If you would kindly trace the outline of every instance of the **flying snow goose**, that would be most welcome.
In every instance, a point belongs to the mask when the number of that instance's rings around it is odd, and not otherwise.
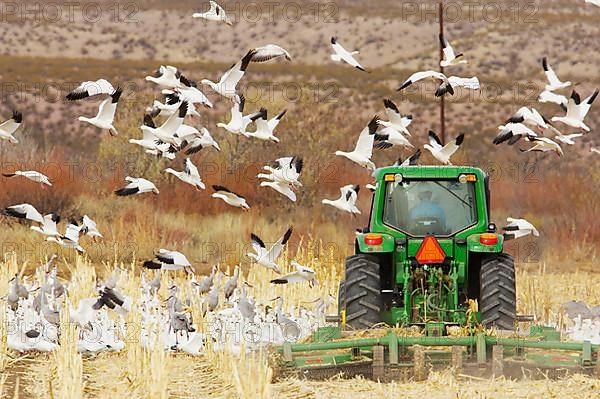
[[[336,62],[340,62],[343,61],[356,68],[362,71],[366,71],[361,65],[353,56],[359,53],[358,51],[349,52],[343,47],[339,44],[336,37],[331,37],[331,43],[332,47],[335,53],[331,55],[331,59]]]
[[[256,253],[248,253],[247,256],[254,260],[258,264],[274,271],[279,274],[281,274],[281,270],[276,261],[280,254],[292,235],[293,227],[289,227],[282,237],[268,250],[264,242],[256,234],[252,233],[251,234],[252,247]]]
[[[204,148],[212,147],[219,151],[221,150],[219,145],[213,138],[208,130],[204,127],[202,127],[200,132],[194,134],[188,135],[181,135],[179,130],[177,134],[183,141],[182,148],[184,143],[187,147],[185,153],[188,155],[194,154],[198,152]]]
[[[600,0],[585,0],[585,3],[587,3],[600,7]]]
[[[384,104],[385,108],[389,121],[384,121],[380,120],[379,124],[385,127],[391,127],[405,134],[410,138],[411,135],[407,128],[412,122],[412,115],[402,116],[399,110],[394,102],[389,99],[384,99]]]
[[[46,236],[60,236],[57,229],[57,225],[60,221],[60,216],[54,213],[44,215],[43,220],[40,226],[31,226],[30,229],[39,233]]]
[[[564,95],[556,94],[552,92],[546,90],[541,93],[540,94],[538,98],[538,102],[543,103],[553,103],[566,107],[568,102],[568,100]]]
[[[356,207],[356,203],[360,189],[360,185],[347,185],[340,188],[341,196],[336,200],[323,199],[322,202],[323,204],[330,205],[342,211],[349,212],[354,216],[357,214],[361,214],[360,210]]]
[[[277,182],[288,183],[295,187],[303,187],[299,180],[300,174],[303,168],[303,158],[296,156],[291,157],[283,157],[276,160],[270,165],[265,166],[262,168],[270,172],[269,174],[262,173],[257,175],[258,178],[267,179]]]
[[[534,108],[521,107],[519,110],[508,119],[507,123],[522,123],[534,127],[538,127],[544,129],[548,129],[548,123],[547,119],[543,116]]]
[[[549,64],[546,57],[543,57],[542,62],[543,69],[549,83],[545,87],[545,91],[551,92],[568,87],[572,84],[570,81],[563,82],[559,80],[556,74]]]
[[[448,93],[454,95],[454,89],[458,87],[463,87],[472,90],[480,90],[480,83],[477,77],[465,78],[454,76],[448,77],[441,72],[429,70],[430,71],[423,71],[414,73],[405,81],[402,84],[396,91],[400,91],[421,80],[427,78],[434,78],[442,81],[441,85],[436,89],[435,96],[440,97]]]
[[[82,83],[75,89],[66,95],[66,99],[70,101],[74,101],[96,96],[101,95],[110,95],[114,93],[115,89],[110,82],[105,79],[100,79],[95,81],[86,81]]]
[[[591,149],[590,147],[590,152],[598,154],[600,154],[600,148],[592,147]]]
[[[142,139],[130,139],[129,143],[135,144],[141,146],[154,155],[162,155],[163,151],[169,154],[168,151],[171,147],[171,145],[166,143],[160,144],[156,144],[157,138],[148,130],[143,130],[143,135]],[[171,154],[171,159],[175,159],[175,154]],[[153,119],[149,118],[148,123]]]
[[[36,171],[20,171],[16,171],[11,173],[3,173],[3,176],[8,177],[22,176],[30,180],[41,184],[43,188],[45,186],[43,185],[52,186],[52,183],[50,182],[48,177],[41,173]]]
[[[193,81],[187,79],[183,76],[181,76],[180,80],[182,83],[182,87],[172,89],[163,89],[161,94],[169,95],[173,95],[178,94],[181,99],[187,101],[191,104],[199,104],[203,105],[208,108],[212,108],[213,106],[212,102],[208,99],[204,93],[197,88],[197,83]]]
[[[264,181],[260,183],[260,187],[270,187],[281,194],[285,196],[293,202],[296,202],[297,197],[295,192],[294,192],[290,183],[275,181]]]
[[[161,65],[157,71],[152,75],[146,76],[145,80],[156,84],[167,89],[180,88],[184,86],[181,80],[181,74],[176,67],[170,66],[165,66]]]
[[[88,118],[81,115],[78,119],[79,121],[86,122],[101,129],[107,129],[112,137],[119,134],[113,125],[118,102],[122,93],[122,88],[117,88],[111,95],[100,104],[98,114],[92,118]]]
[[[404,135],[399,131],[392,127],[386,127],[379,132],[375,134],[375,140],[380,142],[373,147],[380,149],[385,149],[389,148],[393,146],[402,146],[408,148],[415,148]]]
[[[181,143],[181,139],[176,134],[183,124],[184,119],[187,113],[188,104],[187,101],[183,101],[180,105],[178,112],[170,116],[160,127],[156,127],[152,118],[147,113],[144,117],[144,122],[140,129],[144,132],[148,132],[157,138],[157,144],[166,143],[170,144],[177,150],[179,150]]]
[[[246,199],[242,196],[233,192],[225,187],[217,185],[213,185],[212,187],[215,192],[212,195],[213,198],[217,198],[222,200],[231,206],[238,207],[245,211],[250,209]]]
[[[534,146],[526,150],[520,149],[521,152],[529,152],[533,151],[544,152],[551,151],[556,153],[560,157],[564,155],[563,151],[559,144],[550,139],[545,137],[527,136],[527,140],[536,144]]]
[[[3,209],[3,214],[21,219],[25,219],[37,222],[43,224],[44,220],[43,216],[38,212],[36,208],[29,204],[25,203],[22,204],[11,206]]]
[[[444,57],[440,62],[440,66],[442,67],[455,66],[453,65],[464,64],[468,62],[463,59],[458,59],[464,56],[462,53],[456,54],[455,53],[453,48],[448,41],[444,37],[441,32],[439,35],[440,44],[442,48]]]
[[[217,123],[217,127],[223,128],[229,132],[237,135],[244,134],[249,124],[253,122],[262,117],[262,112],[257,112],[244,116],[243,115],[245,104],[245,99],[244,94],[234,98],[234,103],[231,109],[231,120],[227,124],[221,123]]]
[[[122,188],[115,191],[116,196],[122,196],[137,195],[151,192],[157,195],[159,194],[159,191],[153,183],[143,178],[135,178],[127,176],[125,180],[129,182],[126,186]]]
[[[255,120],[256,124],[256,130],[253,132],[246,132],[243,134],[247,137],[253,137],[265,141],[271,141],[277,143],[280,141],[274,134],[275,129],[285,114],[286,114],[287,110],[284,110],[271,119],[267,121],[267,111],[265,108],[261,108],[260,113],[261,115]]]
[[[392,166],[399,167],[413,166],[417,165],[417,163],[421,155],[421,150],[417,149],[410,157],[404,160],[403,161],[400,157]]]
[[[14,110],[11,118],[1,124],[0,125],[0,140],[5,140],[9,141],[9,143],[17,145],[18,141],[13,135],[21,125],[23,118],[22,114],[18,111]]]
[[[90,236],[95,241],[97,237],[98,238],[103,238],[103,236],[98,229],[97,226],[96,222],[86,215],[85,214],[82,218],[81,222],[82,224],[81,229],[81,233],[84,235]]]
[[[567,105],[566,115],[561,117],[556,116],[552,118],[552,121],[561,122],[566,125],[584,130],[589,132],[591,129],[583,122],[592,104],[600,91],[595,90],[593,94],[588,97],[582,102],[579,94],[575,91],[573,91]]]
[[[558,140],[564,144],[570,145],[574,145],[575,143],[574,139],[580,137],[584,136],[583,135],[582,133],[576,133],[564,135],[558,131],[556,131],[555,134],[555,139]]]
[[[234,24],[226,14],[224,9],[219,5],[215,2],[211,0],[210,3],[210,8],[208,12],[202,13],[195,13],[191,16],[194,18],[204,19],[210,21],[223,22],[231,27]]]
[[[502,228],[506,232],[510,232],[504,234],[505,239],[515,239],[523,237],[532,233],[534,237],[539,237],[539,232],[531,223],[524,219],[520,218],[521,219],[508,217],[507,219],[508,225]]]
[[[77,223],[77,222],[73,220],[69,222],[66,228],[66,231],[64,235],[56,236],[50,236],[46,238],[46,241],[54,242],[65,248],[70,249],[74,249],[80,254],[86,253],[79,243],[80,231],[81,227]]]
[[[375,115],[365,128],[361,131],[355,149],[350,152],[336,151],[335,156],[342,156],[347,158],[365,168],[372,170],[376,170],[375,164],[371,161],[372,151],[376,133],[379,126],[379,119],[377,115]]]
[[[256,51],[252,49],[239,61],[223,74],[218,82],[213,82],[207,79],[203,79],[201,83],[210,87],[217,93],[227,98],[233,99],[237,96],[236,91],[236,86],[244,75],[248,65]]]
[[[528,127],[521,123],[516,123],[510,122],[505,125],[499,126],[500,133],[493,139],[493,144],[497,145],[506,142],[510,145],[512,145],[519,141],[522,137],[531,136],[538,136],[535,132]]]
[[[290,62],[292,59],[288,51],[281,47],[277,45],[271,44],[267,44],[267,45],[255,48],[255,53],[250,61],[255,62],[265,62],[279,57],[283,57]]]
[[[192,162],[189,158],[186,158],[185,163],[185,167],[184,171],[176,171],[171,168],[167,168],[163,171],[166,173],[172,174],[180,180],[195,187],[199,191],[205,189],[205,185],[202,181],[200,175],[196,166]]]
[[[315,271],[312,269],[302,265],[295,261],[291,261],[291,265],[295,267],[296,271],[292,272],[270,281],[273,284],[287,284],[308,282],[308,283],[311,288],[316,284],[318,284]]]
[[[429,144],[425,144],[424,148],[428,149],[434,157],[442,163],[446,165],[453,165],[450,161],[451,156],[457,151],[463,142],[464,138],[464,134],[461,134],[454,139],[449,142],[443,147],[440,138],[431,130],[429,132]]]
[[[151,107],[146,108],[146,113],[150,115],[153,119],[159,116],[168,117],[172,115],[178,111],[183,99],[176,93],[165,95],[165,100],[164,104],[157,100],[154,101]],[[202,115],[199,114],[194,106],[190,104],[188,108],[186,116],[200,117]]]
[[[193,274],[192,266],[186,256],[180,252],[166,249],[160,249],[152,260],[148,260],[144,262],[143,267],[150,269],[156,269],[176,271],[177,270],[184,270],[189,273]]]

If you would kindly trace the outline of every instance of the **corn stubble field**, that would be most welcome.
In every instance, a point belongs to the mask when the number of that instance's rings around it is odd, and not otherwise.
[[[6,295],[9,280],[17,271],[27,276],[53,253],[60,254],[59,276],[81,282],[69,294],[72,303],[94,295],[94,283],[117,267],[127,270],[128,278],[122,278],[118,287],[134,299],[139,298],[141,261],[150,258],[158,247],[183,251],[193,263],[197,275],[207,274],[214,263],[227,273],[240,263],[244,279],[254,286],[251,293],[261,304],[279,295],[294,306],[329,294],[336,295],[345,256],[352,254],[354,230],[368,223],[369,193],[360,192],[359,207],[364,213],[357,219],[331,211],[319,203],[322,198],[337,196],[340,185],[370,183],[368,174],[332,156],[334,150],[353,146],[355,137],[373,114],[383,112],[381,101],[415,68],[435,68],[435,21],[419,21],[418,15],[405,20],[384,10],[393,3],[383,1],[380,9],[361,2],[339,2],[335,21],[320,27],[307,41],[301,36],[312,29],[310,21],[292,25],[281,20],[270,34],[263,25],[244,22],[247,35],[231,37],[227,27],[193,26],[187,15],[199,6],[190,2],[139,2],[138,19],[180,21],[199,30],[197,47],[184,34],[173,39],[181,51],[162,52],[158,44],[132,40],[123,52],[119,37],[106,40],[99,30],[94,43],[85,35],[99,27],[82,24],[31,24],[30,38],[25,38],[19,20],[2,20],[5,40],[0,66],[3,79],[27,84],[3,86],[0,112],[3,121],[14,107],[23,111],[25,123],[19,146],[0,145],[0,170],[35,169],[49,176],[55,187],[48,191],[29,181],[1,180],[0,206],[25,203],[66,216],[93,215],[105,238],[87,245],[85,258],[44,242],[21,223],[0,219],[0,295]],[[484,87],[481,96],[463,92],[446,102],[450,137],[466,131],[465,143],[453,161],[483,168],[491,174],[492,218],[500,226],[507,216],[525,217],[540,229],[541,237],[507,244],[517,263],[518,312],[533,315],[542,323],[563,323],[559,306],[570,300],[582,300],[591,305],[600,304],[600,275],[597,271],[600,229],[593,219],[600,214],[600,173],[588,149],[599,144],[596,133],[589,134],[560,160],[552,154],[524,156],[515,148],[494,148],[491,142],[497,127],[520,105],[532,104],[544,85],[539,58],[546,53],[569,80],[582,83],[582,91],[591,92],[600,78],[587,55],[600,50],[599,41],[569,43],[568,32],[585,32],[599,37],[600,12],[573,2],[551,1],[536,14],[536,24],[507,16],[489,25],[477,20],[448,25],[454,40],[467,49]],[[111,397],[166,398],[210,397],[273,398],[426,397],[433,398],[597,398],[600,385],[599,380],[578,376],[562,381],[488,380],[454,376],[450,371],[430,374],[428,381],[384,384],[360,379],[317,382],[277,378],[277,370],[269,367],[270,352],[237,357],[225,351],[209,351],[199,357],[142,349],[133,333],[121,353],[77,354],[75,328],[64,322],[59,350],[50,354],[23,355],[6,350],[6,341],[0,342],[1,393],[6,398],[102,398]],[[206,36],[235,43],[234,59],[251,46],[274,41],[285,46],[296,56],[292,64],[251,65],[252,85],[245,88],[248,108],[290,109],[280,128],[285,154],[274,144],[247,144],[218,131],[215,124],[228,118],[229,105],[221,100],[201,121],[221,144],[222,152],[205,150],[194,159],[207,185],[223,184],[248,197],[253,210],[241,216],[210,197],[210,192],[197,192],[164,176],[166,161],[153,159],[125,142],[138,136],[144,108],[154,100],[154,91],[141,78],[169,60],[195,79],[216,77],[232,63],[230,57],[209,53]],[[319,287],[270,287],[271,275],[252,267],[244,255],[250,248],[251,231],[272,242],[291,224],[296,228],[283,262],[287,271],[292,258],[317,270]],[[61,98],[79,82],[102,76],[126,88],[117,117],[118,138],[110,138],[78,123],[76,116],[95,112],[96,103],[68,104]],[[298,203],[292,204],[266,189],[258,189],[257,172],[267,161],[293,153],[306,159]],[[427,85],[394,97],[404,113],[413,113],[414,143],[424,144],[427,128],[439,128],[432,87]],[[368,75],[328,62],[327,35],[342,32],[377,67]],[[112,196],[126,174],[145,177],[165,187],[157,197],[123,199]],[[523,45],[537,28],[559,22],[565,25],[558,37],[551,31],[531,52]],[[143,38],[145,26],[139,21],[131,26],[115,23],[114,27]],[[392,162],[399,154],[393,151],[375,153],[376,165]],[[406,36],[391,55],[382,50],[387,39]],[[163,274],[163,278],[186,288],[184,274]],[[194,321],[203,328],[199,298],[193,298]],[[575,60],[566,58],[561,52],[574,46],[580,50]],[[590,112],[589,126],[600,126],[600,112]],[[161,25],[156,34],[163,39],[173,32]],[[372,32],[370,18],[378,20],[382,32]],[[127,323],[135,326],[139,313],[129,312]],[[551,116],[557,109],[543,105],[539,110]],[[500,6],[538,3],[499,1]],[[35,35],[50,41],[44,49]],[[165,300],[167,283],[158,295]],[[436,163],[428,155],[421,162]]]

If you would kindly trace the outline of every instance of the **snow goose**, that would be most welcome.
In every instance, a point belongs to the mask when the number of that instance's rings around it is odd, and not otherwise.
[[[27,203],[11,206],[4,208],[2,213],[7,216],[10,216],[22,219],[25,219],[37,222],[42,224],[44,223],[44,219],[40,212],[38,212],[36,208],[31,205]]]
[[[362,71],[366,71],[358,62],[353,56],[359,53],[358,51],[349,52],[343,47],[339,44],[336,37],[331,37],[331,45],[335,53],[331,55],[331,59],[336,62],[340,62],[343,61],[356,68]]]
[[[157,71],[151,76],[146,76],[145,80],[156,84],[160,86],[168,89],[179,88],[183,87],[183,83],[181,81],[181,74],[176,67],[170,66],[165,66],[161,65]]]
[[[281,271],[279,267],[275,262],[280,255],[283,249],[291,237],[293,231],[293,227],[289,227],[282,237],[280,237],[276,243],[268,250],[264,242],[256,234],[252,233],[251,234],[252,247],[256,253],[248,253],[247,256],[254,260],[258,264],[268,269],[274,270],[276,273],[281,274]]]
[[[255,48],[254,50],[255,52],[251,60],[253,62],[265,62],[279,57],[283,57],[287,60],[291,62],[292,58],[288,51],[281,47],[277,45],[271,44],[267,44],[267,45]]]
[[[98,238],[103,238],[103,236],[98,230],[96,222],[86,215],[84,215],[81,220],[82,225],[81,229],[81,233],[84,235],[90,236],[95,241],[97,237]]]
[[[142,139],[130,139],[129,143],[135,144],[145,148],[147,153],[157,156],[161,156],[172,160],[176,157],[174,152],[169,152],[172,150],[171,145],[166,143],[160,144],[156,144],[157,138],[148,130],[144,130]],[[151,118],[148,118],[148,123],[153,122]]]
[[[417,149],[410,157],[404,160],[403,161],[400,157],[392,166],[399,167],[413,166],[417,165],[417,163],[421,155],[421,150]]]
[[[193,274],[192,266],[186,256],[180,252],[166,249],[160,249],[152,260],[148,260],[144,262],[143,267],[150,269],[170,270],[174,271],[183,269],[189,274]]]
[[[140,129],[144,132],[148,132],[157,138],[157,144],[167,143],[173,146],[177,150],[179,150],[181,143],[181,139],[177,137],[176,132],[180,129],[183,124],[184,119],[187,113],[188,105],[187,101],[184,101],[180,104],[178,112],[170,116],[160,127],[156,127],[151,116],[147,114],[144,117],[144,122]]]
[[[543,57],[542,62],[543,69],[549,83],[545,87],[545,91],[551,92],[571,86],[571,82],[569,81],[564,82],[560,81],[556,74],[549,64],[546,57]]]
[[[450,44],[449,41],[445,39],[441,32],[439,35],[440,46],[441,45],[444,57],[440,62],[440,67],[447,67],[467,63],[467,61],[463,59],[458,59],[464,57],[462,53],[456,55],[453,48]]]
[[[234,24],[226,14],[224,9],[214,1],[210,0],[210,8],[208,12],[202,13],[195,13],[191,16],[194,18],[203,19],[210,21],[223,22],[231,27]]]
[[[296,271],[292,272],[270,281],[273,284],[287,284],[308,282],[310,288],[314,287],[312,285],[318,284],[315,271],[312,269],[302,265],[295,261],[291,261],[291,265],[295,267]]]
[[[514,218],[508,217],[507,219],[508,225],[502,228],[504,231],[510,233],[505,233],[504,236],[506,240],[520,238],[525,236],[531,234],[536,237],[539,237],[539,233],[537,229],[531,223],[524,219],[520,218]]]
[[[165,96],[165,100],[164,104],[157,100],[154,101],[151,107],[146,108],[146,113],[150,115],[153,119],[159,116],[168,117],[179,111],[178,110],[183,100],[176,92],[172,94],[168,94]],[[200,117],[201,116],[197,111],[193,104],[189,104],[186,116]]]
[[[412,120],[412,115],[401,116],[400,112],[395,103],[388,99],[384,99],[384,105],[389,121],[384,121],[380,120],[379,124],[385,127],[391,127],[405,134],[410,137],[411,135],[407,128],[411,124]]]
[[[19,111],[13,110],[12,118],[0,124],[0,140],[6,140],[12,144],[17,144],[18,141],[13,135],[21,125],[23,118],[22,114]]]
[[[271,141],[277,143],[280,141],[274,134],[275,129],[287,111],[288,110],[284,110],[271,119],[267,121],[267,111],[265,108],[261,108],[260,112],[260,116],[255,120],[256,124],[256,130],[253,132],[243,132],[244,136],[249,137],[253,137],[265,141]]]
[[[521,152],[529,152],[534,151],[543,152],[552,151],[556,153],[560,157],[564,155],[563,151],[559,144],[548,138],[544,137],[538,137],[530,135],[526,137],[529,142],[535,143],[534,146],[526,150],[520,149]]]
[[[335,156],[343,156],[365,168],[372,170],[376,170],[375,164],[371,161],[372,151],[376,133],[379,126],[379,119],[377,115],[375,115],[365,128],[361,131],[355,149],[351,152],[336,151]]]
[[[245,104],[245,99],[244,94],[234,98],[234,103],[231,109],[231,120],[227,124],[221,123],[217,123],[217,127],[223,128],[229,132],[237,135],[244,134],[248,125],[263,116],[261,112],[257,112],[244,116],[243,115]]]
[[[195,187],[199,191],[205,189],[205,185],[202,181],[197,168],[188,157],[185,161],[185,167],[184,171],[176,171],[171,168],[167,168],[163,171],[166,173],[172,174],[180,180]]]
[[[57,230],[57,225],[60,221],[60,216],[54,213],[44,215],[43,220],[40,226],[30,226],[31,230],[35,231],[43,235],[48,236],[56,236],[54,237],[60,236]]]
[[[281,194],[285,196],[293,202],[296,202],[296,193],[292,190],[292,186],[290,183],[275,181],[264,181],[260,183],[260,187],[270,187]]]
[[[564,135],[556,129],[555,134],[555,139],[558,140],[564,144],[570,145],[574,145],[575,143],[574,139],[580,137],[584,136],[583,135],[582,133],[576,133]]]
[[[86,253],[79,243],[80,231],[80,226],[78,226],[77,222],[72,219],[66,227],[65,235],[55,236],[50,236],[46,238],[46,241],[54,242],[65,248],[70,249],[74,249],[80,254]]]
[[[505,125],[499,126],[500,133],[493,139],[493,144],[498,145],[506,141],[509,145],[512,145],[519,141],[522,137],[531,136],[538,136],[535,132],[528,127],[521,123],[516,123],[510,122]]]
[[[323,204],[330,205],[342,211],[349,212],[354,216],[358,214],[361,214],[360,210],[356,207],[356,203],[360,189],[360,185],[347,185],[340,188],[341,196],[336,200],[323,199],[322,202]]]
[[[192,134],[186,135],[181,135],[181,128],[177,134],[182,140],[182,146],[187,148],[185,152],[188,155],[194,154],[198,152],[204,148],[212,147],[219,151],[221,150],[219,145],[213,138],[209,131],[204,126],[200,132]]]
[[[446,165],[453,165],[450,161],[451,156],[459,149],[464,140],[464,134],[461,134],[454,139],[449,142],[443,147],[441,141],[434,131],[429,130],[429,144],[425,144],[424,148],[428,149],[434,157],[442,163]]]
[[[402,84],[396,91],[400,91],[425,78],[435,78],[442,81],[441,85],[436,89],[435,96],[440,97],[448,93],[453,96],[455,92],[454,89],[458,87],[463,87],[472,90],[480,90],[480,84],[477,77],[465,78],[454,76],[448,77],[441,72],[429,70],[430,71],[423,71],[414,73],[405,81]]]
[[[402,146],[408,148],[415,148],[404,135],[393,127],[386,127],[379,132],[375,134],[375,140],[380,142],[373,146],[378,149],[385,149],[389,148],[393,146]]]
[[[567,105],[566,115],[562,117],[554,116],[551,121],[561,122],[566,125],[584,130],[589,132],[591,129],[583,122],[592,104],[600,91],[595,90],[593,94],[588,97],[582,102],[579,95],[576,91],[573,91]]]
[[[276,182],[289,183],[294,187],[303,187],[299,180],[300,174],[303,168],[303,158],[296,156],[291,157],[284,157],[276,159],[271,165],[264,166],[263,168],[271,173],[267,174],[263,173],[257,175],[258,178],[271,180]]]
[[[42,185],[42,189],[45,186],[43,185],[52,186],[52,183],[50,182],[48,177],[41,173],[36,171],[20,171],[16,171],[11,173],[3,173],[2,175],[6,177],[10,177],[21,176],[33,181]]]
[[[543,103],[553,103],[566,107],[568,102],[568,100],[564,95],[556,94],[552,92],[546,90],[541,93],[540,94],[538,98],[538,102]]]
[[[95,81],[86,81],[82,83],[75,89],[66,95],[66,99],[70,101],[75,101],[83,99],[100,95],[110,95],[114,93],[115,89],[110,82],[105,79],[100,79]]]
[[[235,193],[223,186],[217,185],[213,185],[212,187],[215,192],[212,195],[213,198],[217,198],[222,200],[226,203],[231,206],[238,207],[245,211],[249,210],[250,206],[248,205],[247,201],[244,197],[240,195]]]
[[[119,134],[113,125],[118,102],[122,93],[122,88],[117,88],[111,95],[100,104],[98,114],[92,118],[88,118],[81,115],[78,119],[79,121],[86,122],[101,129],[107,129],[112,137]]]
[[[585,3],[587,3],[600,7],[600,0],[585,0]]]
[[[519,110],[508,119],[507,123],[522,123],[534,127],[538,127],[544,129],[548,129],[548,120],[543,116],[534,108],[521,107]]]
[[[204,93],[197,88],[197,82],[186,79],[182,74],[180,80],[183,86],[172,90],[170,89],[163,89],[161,94],[170,95],[174,95],[178,94],[180,98],[187,101],[191,104],[199,104],[203,105],[208,108],[212,108],[213,106],[212,102],[208,99]]]
[[[590,147],[590,152],[598,154],[600,154],[600,148],[592,147],[591,149]]]
[[[122,188],[115,191],[116,196],[122,196],[137,195],[151,192],[157,195],[159,194],[159,191],[153,183],[143,178],[135,178],[127,176],[125,180],[129,182],[126,186]]]
[[[250,50],[244,57],[223,74],[218,82],[213,82],[207,79],[203,79],[201,83],[210,87],[217,93],[227,98],[233,99],[237,96],[236,91],[236,86],[244,75],[250,61],[255,54],[255,50]]]

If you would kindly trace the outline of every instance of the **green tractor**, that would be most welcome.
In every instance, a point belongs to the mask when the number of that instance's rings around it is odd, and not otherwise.
[[[491,222],[489,181],[482,169],[460,166],[409,166],[381,168],[375,172],[376,183],[368,226],[356,234],[355,255],[348,257],[345,266],[345,279],[341,282],[339,292],[339,306],[342,323],[353,329],[364,329],[383,322],[389,325],[411,325],[436,326],[435,335],[445,335],[447,325],[463,326],[470,323],[506,330],[514,330],[516,321],[516,301],[514,259],[503,251],[504,236],[497,233],[496,225]]]

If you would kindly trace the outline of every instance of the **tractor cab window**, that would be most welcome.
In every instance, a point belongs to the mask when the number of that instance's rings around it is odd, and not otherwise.
[[[387,182],[386,189],[383,222],[387,225],[413,236],[423,236],[430,234],[445,236],[454,234],[476,223],[477,217],[475,202],[475,188],[472,182],[461,183],[457,180],[409,180],[400,182]]]

